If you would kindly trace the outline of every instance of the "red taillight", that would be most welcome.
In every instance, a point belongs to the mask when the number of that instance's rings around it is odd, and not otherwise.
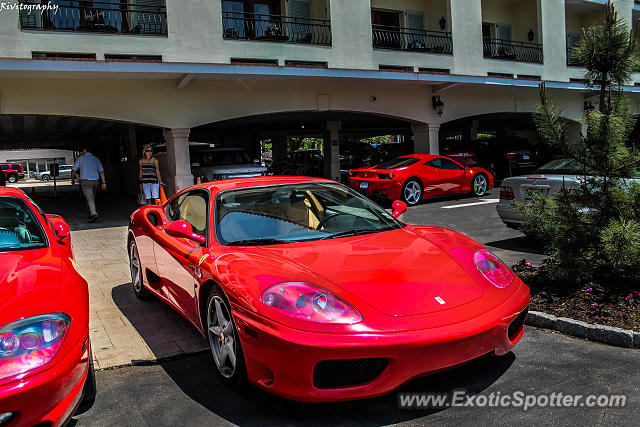
[[[351,170],[349,170],[348,173],[349,176],[353,176],[353,171]]]
[[[514,273],[507,267],[491,252],[485,249],[480,249],[474,255],[474,261],[478,269],[488,281],[489,281],[495,286],[499,288],[506,288],[514,281]]]
[[[505,186],[501,186],[500,189],[500,200],[514,200],[515,198],[513,191],[510,187]]]
[[[516,153],[514,152],[507,152],[505,156],[508,159],[515,159],[516,155]]]

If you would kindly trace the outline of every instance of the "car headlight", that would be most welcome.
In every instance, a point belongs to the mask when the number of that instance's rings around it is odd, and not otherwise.
[[[5,326],[0,329],[0,379],[26,372],[46,364],[54,358],[61,347],[71,323],[70,317],[62,313],[55,313],[32,317],[14,322]]]
[[[261,299],[262,303],[296,319],[322,323],[353,324],[361,321],[362,317],[358,311],[342,299],[325,290],[303,282],[285,282],[267,288],[262,294]]]
[[[478,269],[483,275],[488,280],[495,286],[499,288],[506,288],[514,281],[514,273],[496,256],[491,252],[486,249],[480,249],[474,253],[474,261]]]

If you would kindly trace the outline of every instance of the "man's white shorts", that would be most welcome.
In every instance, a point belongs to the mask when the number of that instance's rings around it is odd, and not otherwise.
[[[158,199],[159,197],[159,184],[157,183],[144,183],[143,185],[143,189],[146,199]]]

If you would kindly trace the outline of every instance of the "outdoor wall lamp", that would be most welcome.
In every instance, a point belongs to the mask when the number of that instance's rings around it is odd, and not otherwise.
[[[534,35],[534,33],[532,29],[531,28],[527,35],[529,41],[533,41]]]
[[[443,113],[444,104],[439,95],[436,95],[432,96],[432,104],[435,111],[438,116],[440,117],[444,114]]]
[[[441,30],[444,30],[446,26],[446,20],[444,16],[443,15],[439,21],[439,26]]]

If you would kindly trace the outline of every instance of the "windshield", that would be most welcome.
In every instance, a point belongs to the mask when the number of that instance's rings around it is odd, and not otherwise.
[[[372,233],[401,228],[404,226],[381,208],[347,187],[336,183],[303,183],[226,191],[219,195],[216,204],[216,238],[222,245],[255,245],[289,243],[333,238]]]
[[[557,159],[549,162],[542,166],[536,171],[537,173],[560,174],[583,174],[583,167],[580,163],[573,159]]]
[[[0,197],[0,251],[12,251],[28,249],[41,248],[46,246],[46,239],[42,228],[32,212],[24,201],[15,197]]]
[[[200,162],[202,166],[221,166],[241,164],[252,164],[253,162],[247,153],[243,150],[217,150],[215,151],[205,151],[200,154]]]
[[[378,169],[395,169],[403,167],[409,166],[419,161],[421,159],[410,157],[398,157],[384,162],[375,167]]]

